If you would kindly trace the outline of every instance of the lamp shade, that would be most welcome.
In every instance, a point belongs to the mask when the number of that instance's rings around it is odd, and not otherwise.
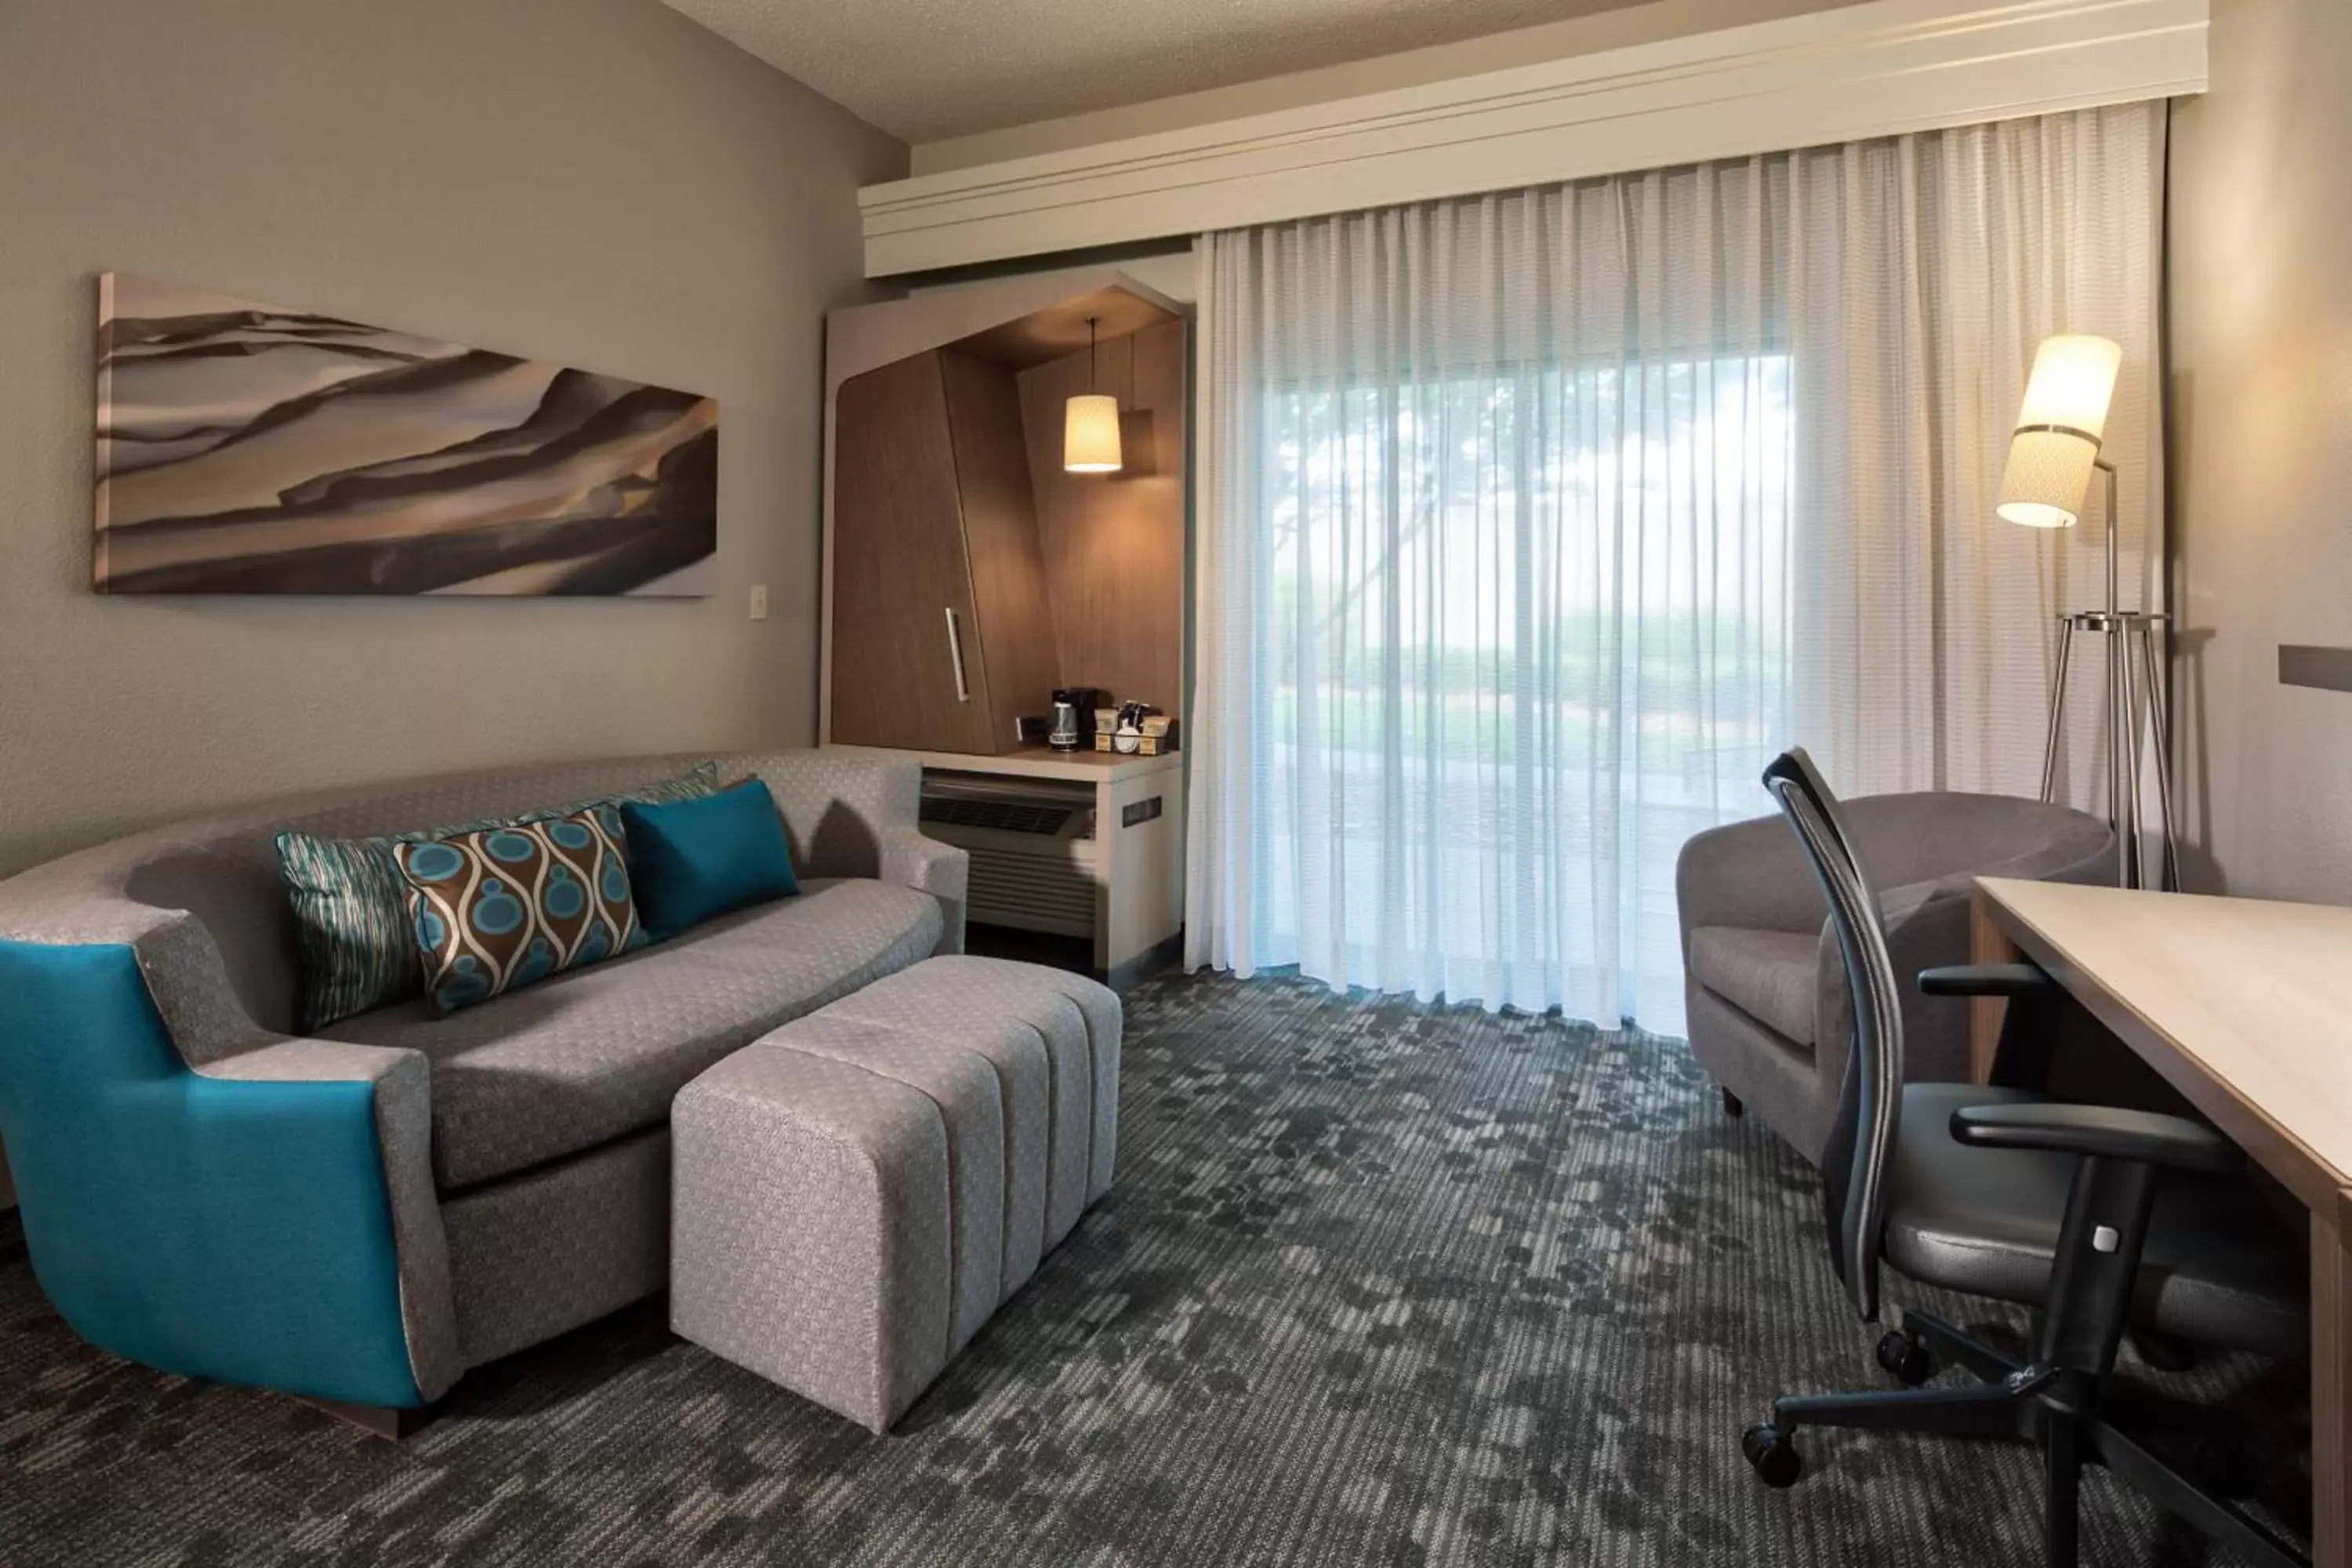
[[[2111,339],[2070,333],[2046,339],[2036,354],[2002,480],[1996,511],[2006,521],[2034,527],[2064,527],[2076,523],[2100,448],[2121,358],[2121,347]]]
[[[1122,466],[1118,399],[1110,395],[1092,394],[1068,397],[1066,408],[1065,469],[1075,473],[1100,473],[1118,471]]]

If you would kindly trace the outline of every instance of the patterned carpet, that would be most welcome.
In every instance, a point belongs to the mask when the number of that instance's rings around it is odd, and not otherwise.
[[[248,1563],[1045,1565],[1098,1568],[1726,1564],[1998,1564],[2038,1562],[2038,1469],[2024,1450],[1815,1433],[1805,1482],[1774,1494],[1747,1474],[1735,1439],[1775,1392],[1877,1385],[1869,1334],[1843,1311],[1818,1239],[1815,1178],[1758,1124],[1725,1121],[1713,1089],[1675,1041],[1328,992],[1297,981],[1161,976],[1131,993],[1119,1186],[888,1439],[877,1439],[667,1335],[658,1301],[473,1375],[425,1431],[399,1447],[366,1437],[291,1401],[160,1376],[84,1347],[46,1307],[11,1217],[0,1227],[0,1562],[14,1567]],[[2202,1544],[2095,1474],[2085,1482],[2087,1563],[2204,1563]],[[2218,1363],[2200,1382],[2233,1384],[2256,1414],[2293,1408],[2293,1373]]]

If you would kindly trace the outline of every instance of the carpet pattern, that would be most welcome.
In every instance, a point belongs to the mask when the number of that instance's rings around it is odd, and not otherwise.
[[[878,1439],[668,1335],[657,1300],[469,1376],[422,1434],[394,1447],[278,1396],[195,1384],[131,1366],[81,1344],[47,1307],[10,1215],[0,1227],[0,1562],[16,1568],[110,1564],[817,1564],[860,1568],[1011,1563],[1093,1568],[1515,1568],[1519,1565],[2028,1563],[2038,1560],[2039,1468],[2021,1448],[1812,1433],[1808,1479],[1790,1493],[1763,1489],[1738,1458],[1737,1433],[1778,1393],[1882,1385],[1866,1330],[1843,1308],[1819,1240],[1816,1178],[1754,1120],[1726,1121],[1711,1085],[1676,1041],[1327,990],[1301,981],[1165,975],[1130,992],[1118,1187],[887,1439]],[[2086,1479],[2084,1562],[2105,1566],[2205,1563],[2203,1543],[2095,1473]],[[2261,1410],[2294,1403],[2294,1373],[2231,1361],[2196,1374]],[[2013,1337],[2014,1326],[1948,1300],[1937,1309]]]

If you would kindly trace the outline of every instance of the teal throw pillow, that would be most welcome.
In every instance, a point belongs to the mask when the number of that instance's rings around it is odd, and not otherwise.
[[[623,803],[619,809],[625,829],[631,875],[640,919],[654,942],[666,941],[703,921],[750,905],[797,895],[798,889],[782,816],[767,784],[754,778],[702,798],[659,805]]]
[[[606,804],[572,815],[396,846],[395,858],[409,889],[409,904],[425,992],[436,1011],[445,1015],[644,944],[635,910],[618,808]]]
[[[417,950],[408,907],[408,889],[394,855],[397,846],[510,825],[501,818],[373,837],[326,839],[289,830],[275,839],[279,866],[295,917],[302,968],[301,1027],[310,1033],[354,1015],[405,1000],[421,992]],[[705,761],[683,775],[624,794],[527,813],[513,820],[526,822],[577,813],[596,805],[709,796],[717,785],[718,763]]]

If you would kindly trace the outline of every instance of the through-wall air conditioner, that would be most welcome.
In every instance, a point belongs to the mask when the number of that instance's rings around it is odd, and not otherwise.
[[[980,775],[926,768],[919,816],[926,835],[966,850],[971,858],[966,914],[972,921],[1068,936],[1094,936],[1102,886],[1100,847],[1097,837],[1095,787],[1082,782]]]

